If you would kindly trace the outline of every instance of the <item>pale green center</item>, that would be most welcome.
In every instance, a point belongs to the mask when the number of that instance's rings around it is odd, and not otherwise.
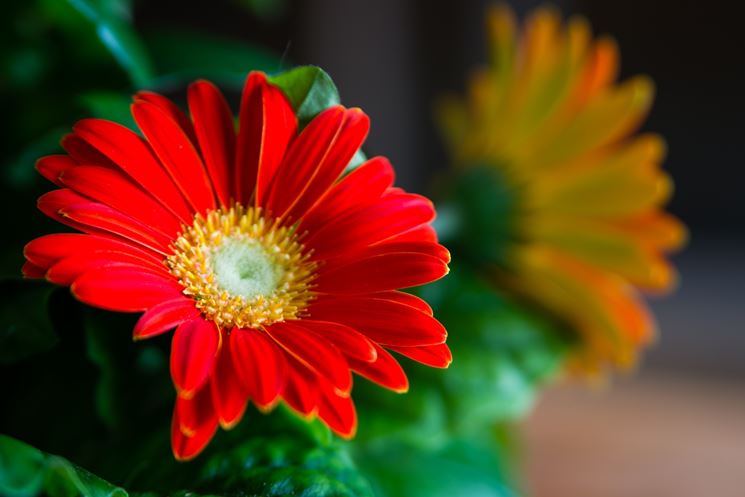
[[[212,253],[211,263],[217,285],[231,294],[250,299],[260,295],[267,297],[275,291],[283,275],[283,268],[274,262],[270,256],[260,244],[249,239],[242,239],[228,238]]]

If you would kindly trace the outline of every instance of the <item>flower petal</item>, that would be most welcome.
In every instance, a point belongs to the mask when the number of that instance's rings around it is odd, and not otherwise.
[[[149,146],[143,139],[127,128],[118,124],[100,119],[84,119],[76,124],[73,128],[76,134],[109,158],[163,204],[174,212],[183,223],[190,223],[193,217],[191,209],[166,171],[153,154]]]
[[[58,179],[63,185],[81,194],[121,212],[147,225],[154,227],[166,234],[172,236],[181,231],[181,223],[176,217],[137,185],[132,182],[125,174],[119,171],[99,166],[78,166],[62,171]]]
[[[218,422],[217,416],[213,414],[208,423],[203,424],[192,436],[185,435],[180,428],[181,424],[177,408],[174,411],[174,415],[172,420],[171,437],[171,444],[174,457],[179,461],[187,461],[193,459],[205,448],[216,432]]]
[[[441,368],[446,368],[452,363],[452,354],[449,348],[446,344],[433,345],[418,347],[390,347],[390,349],[415,361],[432,367]]]
[[[363,257],[348,263],[334,266],[321,272],[314,282],[317,286],[317,291],[322,293],[339,294],[363,294],[417,286],[437,280],[448,273],[448,265],[437,257],[413,252],[403,253],[392,253]]]
[[[377,353],[373,343],[363,335],[357,331],[347,326],[337,323],[326,321],[320,321],[308,319],[304,319],[298,323],[299,325],[315,334],[320,338],[327,341],[333,345],[347,357],[351,357],[362,361],[371,362],[376,359]]]
[[[348,439],[353,437],[357,428],[357,419],[355,407],[351,397],[338,394],[332,386],[324,381],[319,386],[318,415],[333,431],[342,437]]]
[[[29,242],[24,248],[24,256],[38,266],[49,267],[65,257],[105,250],[124,252],[146,258],[155,263],[162,263],[162,256],[134,245],[122,240],[100,236],[77,233],[59,233],[46,235]]]
[[[346,110],[341,106],[334,106],[322,112],[314,118],[293,142],[282,161],[268,187],[265,199],[260,206],[265,208],[276,217],[283,217],[291,207],[297,203],[328,156],[332,154],[334,145],[341,132],[345,120]]]
[[[265,333],[259,330],[234,328],[230,334],[230,350],[233,355],[232,359],[236,369],[248,391],[250,397],[259,407],[266,408],[271,406],[276,402],[285,382],[286,370],[286,362],[285,355],[275,342],[267,337]]]
[[[266,328],[266,332],[282,347],[304,365],[330,381],[335,388],[344,393],[348,393],[352,386],[352,378],[344,356],[332,345],[317,335],[302,327],[301,323],[286,321],[274,323]]]
[[[299,219],[314,205],[319,201],[340,176],[364,141],[369,131],[370,123],[368,116],[357,108],[345,110],[343,123],[335,140],[307,182],[304,191],[297,198],[292,206],[284,215],[289,219]],[[290,167],[289,163],[284,167]]]
[[[229,206],[231,195],[228,180],[233,178],[233,170],[236,136],[232,115],[228,104],[220,91],[210,82],[202,80],[190,85],[188,91],[188,103],[194,122],[194,126],[200,149],[214,188],[218,198],[222,206]]]
[[[65,155],[51,155],[43,157],[36,162],[36,169],[41,175],[58,186],[63,186],[59,179],[61,174],[68,169],[76,166],[77,164],[73,159]]]
[[[94,165],[116,169],[120,169],[113,161],[79,136],[74,133],[69,133],[62,138],[61,143],[62,147],[77,164]]]
[[[198,153],[190,139],[174,120],[165,112],[157,106],[145,101],[136,101],[132,107],[132,113],[138,125],[148,140],[157,156],[168,173],[195,211],[203,214],[216,208],[213,189],[209,177]]]
[[[93,269],[116,266],[130,266],[139,267],[168,277],[169,273],[162,264],[155,263],[148,259],[126,252],[101,250],[67,257],[52,265],[47,272],[46,277],[49,281],[59,285],[70,285],[82,274]]]
[[[235,426],[242,418],[247,405],[249,393],[240,378],[233,363],[232,353],[229,349],[229,344],[221,348],[218,354],[215,366],[213,370],[210,382],[213,402],[216,408],[221,426],[227,430]]]
[[[182,287],[173,279],[137,266],[120,266],[104,267],[89,270],[75,280],[71,287],[72,294],[80,300],[90,305],[105,309],[124,312],[134,312],[143,311],[163,301],[172,300],[182,297]]]
[[[418,195],[401,193],[394,193],[385,196],[375,203],[332,220],[305,239],[304,244],[315,251],[314,258],[319,259],[326,258],[364,248],[372,244],[380,242],[432,221],[435,215],[432,203],[427,199]]]
[[[213,322],[199,318],[179,324],[173,336],[171,349],[170,368],[172,379],[180,396],[189,398],[206,382],[214,366],[216,355],[220,347],[220,338],[218,330]]]
[[[187,436],[192,436],[205,426],[211,424],[215,414],[215,409],[212,402],[210,383],[206,383],[189,397],[177,396],[175,408],[178,412],[180,430]]]
[[[432,345],[444,343],[447,336],[445,328],[434,318],[410,306],[393,301],[366,297],[349,297],[345,296],[317,300],[309,306],[310,318],[336,322],[350,326],[381,345],[408,346]]]
[[[179,126],[193,144],[197,145],[196,135],[193,124],[185,113],[172,101],[168,98],[154,92],[146,91],[140,91],[135,96],[133,100],[147,102],[156,106]]]
[[[282,396],[289,406],[300,414],[305,417],[309,417],[316,412],[318,404],[318,389],[316,385],[316,374],[291,356],[287,356],[288,371],[286,384],[283,390]]]
[[[162,232],[108,206],[94,202],[78,203],[60,208],[58,214],[62,217],[72,221],[76,224],[94,228],[93,233],[100,231],[111,233],[136,242],[155,251],[165,254],[170,251],[171,238]]]
[[[354,372],[382,386],[398,393],[408,392],[409,384],[405,373],[400,365],[393,356],[381,347],[375,344],[377,355],[376,361],[372,362],[359,361],[354,359],[349,359],[349,365]]]
[[[320,200],[304,215],[299,228],[300,232],[308,231],[312,233],[325,224],[353,209],[358,209],[362,206],[369,205],[378,200],[382,195],[393,183],[395,177],[393,169],[388,160],[383,157],[376,157],[366,162],[345,176],[329,190],[325,196]]]
[[[265,190],[275,173],[290,141],[297,131],[297,122],[290,103],[280,90],[267,82],[266,75],[260,72],[251,72],[247,78],[243,92],[239,120],[239,128],[236,149],[236,159],[233,178],[235,191],[233,193],[237,201],[247,204],[256,190],[255,206],[263,206]]]
[[[149,309],[140,317],[133,330],[133,338],[137,340],[149,338],[161,334],[174,328],[184,322],[193,320],[199,318],[199,312],[194,305],[194,301],[186,297],[179,298],[159,303]]]

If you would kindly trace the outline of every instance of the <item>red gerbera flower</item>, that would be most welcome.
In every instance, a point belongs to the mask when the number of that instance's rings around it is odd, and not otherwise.
[[[137,94],[131,110],[143,137],[120,125],[100,119],[82,119],[61,142],[68,155],[45,156],[36,165],[41,174],[62,188],[41,196],[38,207],[47,215],[81,232],[46,235],[26,245],[24,275],[70,286],[75,297],[101,309],[144,313],[133,330],[136,340],[151,337],[175,328],[169,366],[178,395],[172,422],[172,448],[177,459],[191,459],[207,445],[219,424],[227,430],[240,420],[249,400],[266,410],[282,399],[302,416],[316,415],[340,436],[351,437],[357,429],[350,370],[396,392],[408,390],[407,377],[387,349],[433,367],[446,367],[451,361],[445,330],[422,299],[396,290],[430,282],[447,274],[449,257],[429,224],[436,215],[429,200],[393,187],[394,173],[385,157],[373,158],[342,178],[344,170],[367,136],[369,119],[361,110],[334,106],[320,113],[301,132],[288,98],[261,73],[253,72],[246,81],[236,134],[230,109],[218,89],[206,80],[192,84],[187,94],[191,119],[166,98],[148,91]]]

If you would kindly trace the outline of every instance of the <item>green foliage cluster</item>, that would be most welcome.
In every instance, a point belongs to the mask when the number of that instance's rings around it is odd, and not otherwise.
[[[479,216],[491,211],[490,219],[506,219],[511,205],[493,203],[504,196],[497,181],[466,177],[458,181],[447,198],[448,225],[441,226],[454,250],[453,272],[446,279],[416,291],[432,304],[436,314],[450,331],[449,342],[455,359],[449,371],[435,370],[402,359],[412,382],[405,398],[359,379],[354,392],[360,419],[360,433],[353,443],[338,441],[321,423],[302,420],[283,407],[268,415],[251,410],[237,429],[219,434],[202,456],[189,463],[175,463],[169,449],[169,424],[174,395],[168,373],[168,336],[134,344],[129,337],[135,317],[88,309],[75,302],[65,290],[17,278],[23,242],[56,228],[34,212],[34,198],[46,188],[31,168],[35,159],[58,149],[58,140],[78,117],[95,116],[132,125],[129,109],[130,93],[141,88],[169,92],[203,76],[228,89],[239,90],[248,69],[266,70],[289,98],[303,125],[325,108],[340,103],[339,94],[330,77],[318,67],[305,66],[281,73],[278,57],[255,47],[184,31],[138,32],[132,24],[131,6],[127,0],[37,0],[9,5],[0,54],[8,115],[18,116],[13,130],[1,138],[6,152],[0,184],[3,209],[19,214],[9,221],[8,236],[0,260],[0,363],[5,404],[0,414],[0,495],[15,497],[51,496],[200,495],[339,497],[512,496],[510,424],[529,407],[537,387],[555,370],[568,345],[558,326],[496,292],[475,262],[489,254],[498,254],[506,241],[506,228]],[[266,1],[244,3],[264,9]],[[365,160],[360,152],[349,168]]]

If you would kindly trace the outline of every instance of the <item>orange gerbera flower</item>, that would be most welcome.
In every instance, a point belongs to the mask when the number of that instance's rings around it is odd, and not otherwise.
[[[676,273],[663,254],[683,245],[687,233],[680,222],[661,210],[672,192],[671,180],[660,168],[666,150],[663,140],[655,134],[633,135],[645,117],[653,101],[653,82],[642,75],[617,84],[618,50],[614,41],[604,36],[593,40],[587,21],[574,17],[563,26],[559,14],[549,7],[536,10],[519,30],[513,11],[502,5],[489,11],[488,22],[491,56],[489,67],[473,75],[468,101],[453,99],[442,103],[441,121],[457,163],[467,166],[487,165],[512,200],[509,241],[497,264],[500,281],[536,302],[572,326],[582,337],[584,344],[570,363],[592,373],[609,364],[625,367],[633,364],[638,350],[653,339],[656,327],[637,290],[665,291],[675,285]]]

